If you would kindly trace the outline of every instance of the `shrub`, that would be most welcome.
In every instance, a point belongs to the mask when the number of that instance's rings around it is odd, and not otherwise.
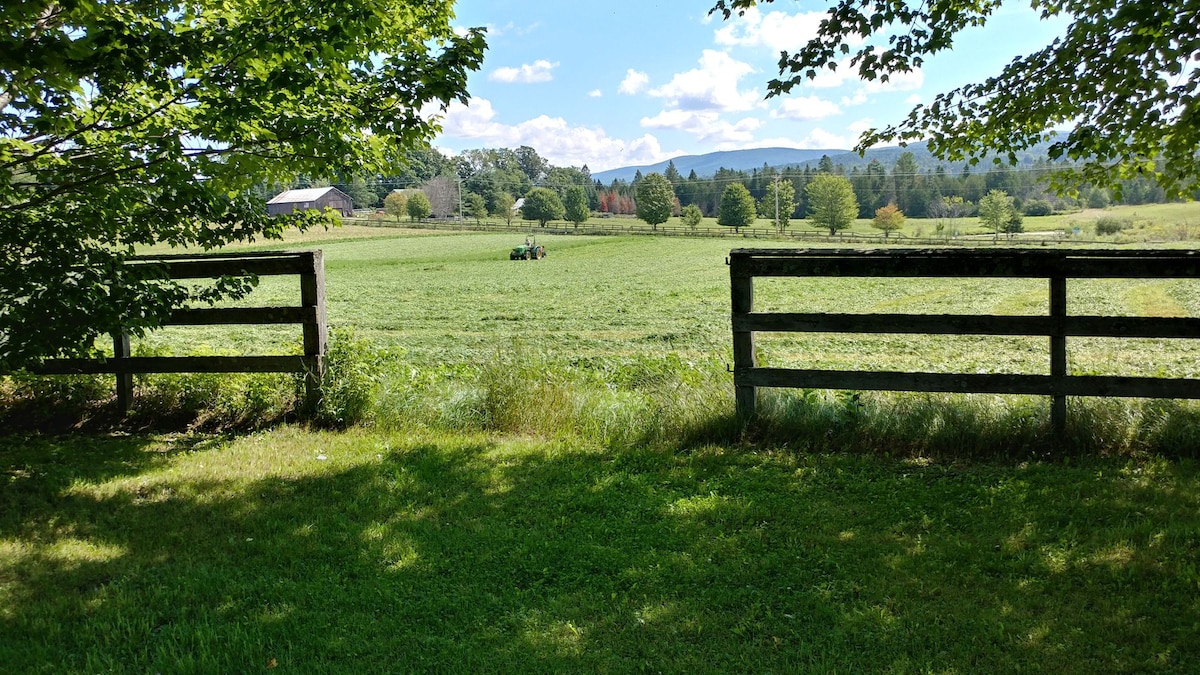
[[[1101,236],[1117,234],[1133,224],[1127,219],[1120,219],[1110,216],[1105,216],[1098,219],[1095,224],[1095,231],[1097,236]]]
[[[1029,216],[1045,216],[1052,215],[1053,211],[1053,207],[1049,201],[1041,199],[1031,199],[1025,202],[1024,209],[1024,215]]]

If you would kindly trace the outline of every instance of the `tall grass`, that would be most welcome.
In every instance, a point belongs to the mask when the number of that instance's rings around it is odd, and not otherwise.
[[[10,428],[58,429],[114,425],[136,428],[183,428],[207,431],[262,428],[285,420],[304,419],[319,427],[367,427],[387,431],[417,430],[493,434],[579,441],[616,450],[636,447],[682,449],[710,444],[768,445],[805,451],[840,451],[927,458],[1040,458],[1068,454],[1156,454],[1174,457],[1200,457],[1200,404],[1170,400],[1070,399],[1066,442],[1052,443],[1047,397],[804,390],[761,390],[758,415],[748,423],[737,419],[731,378],[720,361],[689,361],[675,354],[569,359],[517,343],[475,363],[416,365],[401,348],[378,348],[347,329],[333,332],[322,395],[314,414],[302,418],[303,392],[300,377],[280,374],[227,375],[199,374],[148,375],[135,378],[135,409],[125,421],[113,417],[111,385],[100,377],[65,378],[9,377],[0,384],[0,422]]]

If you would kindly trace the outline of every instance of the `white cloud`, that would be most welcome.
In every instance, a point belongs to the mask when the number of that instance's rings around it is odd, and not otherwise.
[[[518,67],[503,67],[495,69],[489,76],[489,80],[508,83],[531,83],[548,82],[553,80],[552,70],[558,66],[558,62],[552,63],[546,60],[538,60],[531,64],[524,64]]]
[[[864,88],[868,94],[890,92],[914,91],[921,88],[924,83],[924,75],[920,68],[905,72],[897,72],[889,74],[889,79],[885,82],[878,79],[866,82]]]
[[[859,134],[870,129],[874,126],[872,118],[862,118],[851,123],[847,126],[847,130],[857,134]]]
[[[633,69],[628,69],[626,76],[619,86],[618,90],[619,94],[634,95],[640,92],[649,82],[649,76],[645,73],[637,71]]]
[[[753,140],[753,133],[763,125],[762,121],[755,118],[745,118],[735,123],[731,123],[721,119],[718,113],[711,111],[690,111],[677,109],[664,111],[653,117],[642,118],[641,125],[646,128],[675,130],[688,133],[696,137],[701,143],[745,143]]]
[[[650,95],[664,99],[667,107],[688,110],[712,110],[726,112],[747,111],[759,106],[761,97],[757,90],[739,91],[737,85],[742,77],[756,71],[749,64],[733,59],[727,53],[713,50],[703,50],[699,63],[700,68],[676,74],[668,84],[648,91]]]
[[[922,97],[918,94],[913,94],[906,98],[905,103],[912,105],[918,105],[922,103]]]
[[[461,146],[463,141],[469,141],[468,146],[501,147],[515,148],[524,145],[536,148],[540,155],[557,166],[580,166],[587,164],[591,170],[597,171],[637,164],[652,164],[684,153],[680,150],[668,152],[663,150],[657,138],[649,133],[633,139],[612,138],[600,127],[573,126],[563,119],[544,115],[513,125],[496,122],[496,113],[490,101],[476,97],[467,105],[454,101],[442,118],[442,130],[438,144],[443,147],[453,143]]]
[[[785,119],[797,121],[813,121],[839,114],[841,110],[837,104],[815,97],[799,97],[782,99],[777,109],[771,111],[770,116],[775,119]]]
[[[714,40],[718,45],[752,47],[764,46],[776,51],[797,49],[816,36],[820,22],[825,16],[824,12],[803,12],[792,15],[782,11],[773,11],[764,15],[758,8],[751,7],[740,17],[734,16],[721,28],[715,31]]]
[[[598,89],[594,89],[588,93],[588,96],[592,98],[599,98],[603,96],[602,90]]]
[[[847,107],[861,105],[867,102],[868,98],[865,91],[861,89],[855,92],[853,96],[844,96],[841,100],[842,105]]]

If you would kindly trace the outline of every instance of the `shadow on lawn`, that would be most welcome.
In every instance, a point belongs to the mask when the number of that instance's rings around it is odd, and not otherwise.
[[[740,454],[726,451],[589,453],[545,445],[520,451],[483,444],[415,443],[381,437],[376,460],[318,468],[297,478],[199,482],[159,470],[166,459],[138,440],[63,441],[44,462],[24,460],[29,477],[10,478],[0,498],[0,661],[20,671],[75,670],[246,672],[272,665],[300,672],[588,672],[1007,671],[1023,669],[1073,672],[1183,670],[1200,658],[1196,597],[1200,540],[1200,482],[1193,464],[1148,464],[1124,471],[1119,464],[945,467],[840,455]],[[113,460],[95,467],[75,444],[90,443]]]

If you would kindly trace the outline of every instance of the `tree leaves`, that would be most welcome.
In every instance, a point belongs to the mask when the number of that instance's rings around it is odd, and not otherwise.
[[[927,140],[933,152],[948,161],[991,154],[1010,157],[1043,140],[1053,140],[1051,159],[1069,159],[1075,164],[1055,177],[1055,187],[1068,192],[1090,183],[1119,190],[1119,181],[1134,175],[1151,175],[1169,196],[1188,195],[1200,189],[1200,115],[1196,104],[1200,83],[1200,5],[1193,0],[1031,0],[1044,18],[1065,14],[1074,18],[1066,33],[1041,50],[1013,60],[998,75],[939,95],[932,103],[914,108],[901,122],[864,133],[858,145],[859,152],[876,144]],[[825,69],[835,69],[837,56],[855,52],[850,62],[863,80],[882,79],[920,66],[925,57],[953,48],[955,36],[968,27],[984,25],[1003,0],[837,0],[832,2],[814,38],[795,52],[781,54],[780,77],[768,83],[768,96],[784,95]],[[759,3],[755,0],[719,0],[711,10],[727,18]],[[896,30],[883,49],[869,39],[885,29]],[[850,46],[862,40],[867,42],[855,51]],[[1070,131],[1054,133],[1065,124]]]
[[[233,241],[278,237],[285,224],[308,227],[326,220],[315,213],[272,220],[248,191],[259,182],[283,183],[301,174],[314,177],[387,171],[403,160],[406,149],[427,142],[437,130],[435,111],[465,97],[467,76],[480,66],[485,45],[481,29],[457,34],[451,24],[451,1],[417,1],[264,3],[253,0],[190,3],[134,0],[117,3],[22,3],[5,8],[0,35],[0,206],[0,362],[0,371],[40,357],[86,352],[95,336],[129,324],[149,328],[192,295],[163,280],[128,277],[118,263],[138,248],[159,244],[208,250]],[[82,274],[90,283],[67,283]]]

